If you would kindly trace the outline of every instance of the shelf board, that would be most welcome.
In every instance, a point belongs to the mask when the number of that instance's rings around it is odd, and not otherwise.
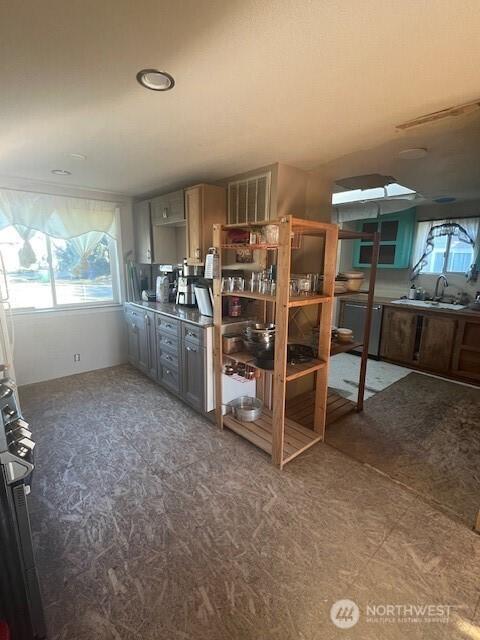
[[[293,364],[287,364],[286,371],[286,380],[291,381],[307,375],[319,370],[325,366],[326,362],[323,360],[312,359],[310,362]]]
[[[313,428],[314,402],[314,392],[310,391],[309,392],[301,394],[292,398],[287,402],[286,415],[307,428]],[[327,426],[331,424],[349,413],[356,410],[356,403],[336,393],[329,389],[327,398],[326,421]]]
[[[290,308],[299,307],[316,304],[320,304],[328,302],[332,300],[332,296],[318,295],[314,295],[312,296],[298,296],[289,298],[289,302],[288,305]]]
[[[340,293],[335,293],[335,297],[352,296],[361,294],[368,295],[368,290],[360,290],[358,291],[347,291]]]
[[[353,341],[348,343],[341,343],[336,341],[332,341],[330,351],[330,356],[333,356],[342,353],[350,351],[362,346],[362,342]]]
[[[278,244],[272,243],[251,244],[237,243],[231,243],[229,244],[222,244],[221,247],[223,249],[228,249],[235,250],[239,249],[272,250],[278,249]]]
[[[322,360],[312,359],[310,362],[293,364],[287,364],[286,373],[286,380],[289,381],[299,378],[314,372],[324,367],[326,363]],[[254,364],[255,357],[250,353],[244,351],[230,354],[223,353],[223,357],[237,362],[241,362],[250,366],[272,374],[275,370],[271,369],[265,369]]]
[[[302,296],[290,297],[288,305],[290,308],[299,307],[316,304],[320,304],[331,301],[332,297],[323,295],[315,295],[313,296]],[[236,291],[232,292],[222,292],[222,296],[236,296],[242,298],[253,299],[262,301],[275,302],[276,300],[276,296],[269,294],[262,294],[258,292],[242,291]]]
[[[232,292],[222,292],[222,296],[234,296],[244,298],[259,300],[264,301],[275,302],[276,298],[274,295],[266,294],[262,294],[258,292],[242,291],[236,291]]]
[[[248,440],[267,453],[272,454],[272,414],[268,409],[264,409],[260,418],[253,422],[241,422],[228,413],[223,418],[223,422],[226,427]],[[289,461],[313,445],[320,441],[320,435],[313,431],[285,417],[285,424],[283,454],[283,463]]]

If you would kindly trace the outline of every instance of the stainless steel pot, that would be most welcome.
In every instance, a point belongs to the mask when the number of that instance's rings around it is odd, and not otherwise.
[[[245,422],[252,422],[261,417],[263,403],[257,398],[245,396],[242,396],[229,402],[226,406],[230,408],[234,417],[240,421]]]

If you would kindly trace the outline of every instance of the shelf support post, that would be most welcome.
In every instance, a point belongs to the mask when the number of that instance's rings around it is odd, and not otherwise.
[[[338,237],[338,227],[332,225],[325,231],[324,242],[324,265],[323,294],[330,297],[329,301],[322,304],[319,309],[319,329],[318,358],[325,360],[326,364],[316,374],[315,382],[313,427],[315,432],[319,434],[322,441],[324,440],[328,394],[328,383],[331,337],[331,330],[333,313]]]
[[[380,235],[378,231],[373,234],[372,255],[371,266],[369,278],[369,285],[364,329],[363,344],[361,357],[359,381],[358,393],[356,410],[360,413],[363,409],[365,385],[366,381],[366,375],[368,360],[368,353],[372,316],[372,312],[374,301],[374,296],[376,276],[379,254],[379,245]]]
[[[216,421],[218,427],[223,430],[222,380],[223,361],[222,344],[222,299],[221,284],[222,254],[221,250],[222,238],[222,224],[213,224],[213,246],[216,250],[219,256],[219,270],[213,280],[214,312],[214,355],[215,387]]]
[[[291,257],[291,235],[292,227],[291,216],[280,219],[279,228],[276,286],[275,335],[275,346],[273,384],[272,444],[272,462],[282,468],[283,466],[284,431],[285,421],[286,377],[288,330],[290,265]]]

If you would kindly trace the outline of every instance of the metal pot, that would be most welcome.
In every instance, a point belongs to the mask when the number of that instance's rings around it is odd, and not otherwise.
[[[263,404],[259,399],[252,397],[242,396],[229,402],[226,406],[230,408],[234,417],[240,421],[245,422],[252,422],[260,418],[262,411]]]

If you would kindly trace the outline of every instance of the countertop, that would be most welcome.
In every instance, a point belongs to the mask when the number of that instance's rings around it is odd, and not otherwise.
[[[175,303],[164,303],[140,301],[126,303],[131,304],[160,313],[203,327],[208,327],[213,326],[213,318],[208,316],[201,315],[197,308],[192,308],[174,304]]]
[[[480,311],[466,308],[456,310],[437,308],[435,306],[427,307],[422,307],[406,303],[398,304],[392,302],[401,298],[397,297],[390,297],[374,296],[374,303],[399,309],[406,309],[416,311],[420,313],[431,313],[452,316],[466,316],[480,321]],[[343,295],[340,299],[351,301],[363,302],[367,302],[367,294],[361,294]]]

